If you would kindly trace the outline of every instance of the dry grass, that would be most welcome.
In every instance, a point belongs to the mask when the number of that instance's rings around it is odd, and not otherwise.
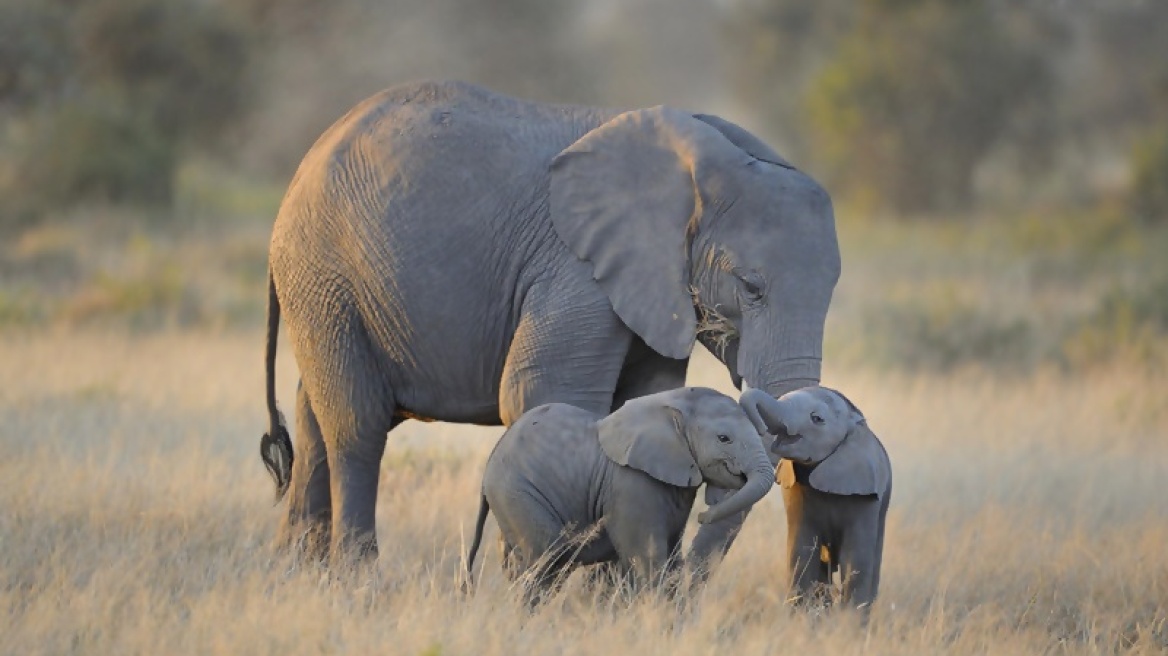
[[[342,651],[405,654],[776,653],[814,647],[827,653],[1161,653],[1168,648],[1168,507],[1162,483],[1168,479],[1168,412],[1162,400],[1166,381],[1151,374],[1097,373],[1089,381],[1039,373],[1005,382],[983,375],[932,376],[831,370],[824,377],[861,404],[892,455],[896,475],[881,597],[866,631],[846,617],[811,618],[782,608],[783,510],[773,493],[751,518],[739,542],[700,599],[686,611],[648,599],[625,607],[594,599],[574,581],[551,605],[528,617],[500,574],[491,522],[477,596],[463,599],[456,583],[475,514],[480,470],[498,429],[408,423],[393,437],[385,460],[379,509],[380,579],[361,585],[336,585],[275,555],[268,546],[280,516],[256,451],[264,423],[260,334],[172,333],[138,337],[68,331],[48,334],[6,334],[0,348],[0,538],[0,653],[305,653]],[[694,369],[692,381],[726,388],[725,374],[704,357]],[[281,352],[280,397],[289,403],[295,380],[294,362]]]

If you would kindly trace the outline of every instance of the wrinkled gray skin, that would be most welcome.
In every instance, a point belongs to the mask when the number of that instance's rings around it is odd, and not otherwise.
[[[788,520],[788,561],[792,599],[798,604],[822,596],[835,570],[842,574],[842,603],[863,609],[867,613],[878,592],[883,545],[885,519],[891,496],[891,465],[884,447],[869,428],[863,415],[846,397],[828,388],[810,387],[785,394],[777,400],[760,390],[748,390],[739,401],[760,432],[776,436],[770,450],[782,458],[778,471]]]
[[[568,404],[545,404],[525,414],[505,432],[486,464],[475,534],[466,560],[469,581],[489,510],[494,510],[503,541],[504,567],[511,578],[531,572],[531,599],[537,599],[568,567],[611,562],[637,588],[665,583],[671,590],[677,579],[667,575],[679,565],[678,547],[699,486],[704,482],[736,491],[732,496],[698,515],[704,525],[744,511],[767,494],[774,480],[774,467],[757,432],[736,401],[712,389],[688,387],[633,399],[605,418]]]
[[[260,450],[281,494],[291,488],[284,536],[336,555],[375,555],[375,499],[387,433],[407,418],[508,426],[526,411],[546,402],[564,402],[603,416],[638,395],[682,387],[694,339],[701,338],[728,367],[733,378],[775,395],[819,381],[823,325],[840,266],[831,201],[820,185],[788,164],[754,136],[722,119],[661,107],[629,111],[523,102],[463,83],[420,83],[391,88],[359,104],[323,134],[303,160],[283,200],[271,238],[267,370],[269,429]],[[302,379],[296,396],[296,456],[274,400],[275,340],[283,316]],[[700,558],[725,551],[745,516],[741,513],[698,531],[693,552]]]

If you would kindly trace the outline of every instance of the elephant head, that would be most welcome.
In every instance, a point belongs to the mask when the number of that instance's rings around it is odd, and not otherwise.
[[[864,416],[852,402],[835,390],[816,386],[790,392],[777,399],[759,390],[747,390],[740,399],[740,404],[760,434],[777,436],[770,448],[781,458],[804,466],[814,466],[808,479],[811,487],[824,492],[842,495],[881,495],[887,487],[890,477],[886,454],[876,437],[868,428]],[[784,467],[780,464],[780,476],[784,475]]]
[[[749,132],[720,118],[658,107],[623,113],[591,131],[556,156],[551,166],[550,211],[557,235],[581,259],[591,263],[594,276],[624,323],[658,353],[676,359],[689,358],[696,337],[728,367],[736,386],[745,383],[775,395],[819,381],[824,321],[841,265],[830,198],[819,184],[795,169]]]
[[[681,487],[697,487],[704,481],[724,488],[738,490],[733,495],[699,515],[700,523],[712,523],[746,509],[766,495],[774,481],[774,470],[757,431],[734,399],[710,389],[689,387],[650,395],[632,400],[598,423],[599,440],[606,455],[617,464],[641,470],[659,481]]]

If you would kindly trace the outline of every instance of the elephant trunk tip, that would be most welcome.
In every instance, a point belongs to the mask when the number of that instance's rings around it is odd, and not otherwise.
[[[275,500],[277,504],[284,496],[290,483],[290,477],[294,458],[290,436],[281,419],[271,427],[270,431],[262,436],[260,449],[263,462],[269,473],[272,477],[276,486]]]
[[[820,378],[805,377],[803,378],[792,378],[780,381],[772,385],[767,386],[766,390],[773,398],[778,398],[789,392],[805,388],[818,386],[820,383]]]
[[[747,475],[747,481],[745,485],[730,497],[699,514],[698,521],[702,524],[709,524],[719,522],[733,515],[747,510],[764,497],[771,487],[774,481],[774,470],[762,465],[757,471],[753,471]],[[763,457],[769,466],[769,460],[764,453]]]

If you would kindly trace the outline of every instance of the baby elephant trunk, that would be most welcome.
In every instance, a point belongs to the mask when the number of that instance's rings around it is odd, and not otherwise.
[[[775,471],[761,443],[752,468],[746,475],[747,479],[743,487],[720,503],[709,508],[699,515],[699,523],[706,524],[717,522],[735,514],[746,510],[763,498],[773,485],[775,478]]]

